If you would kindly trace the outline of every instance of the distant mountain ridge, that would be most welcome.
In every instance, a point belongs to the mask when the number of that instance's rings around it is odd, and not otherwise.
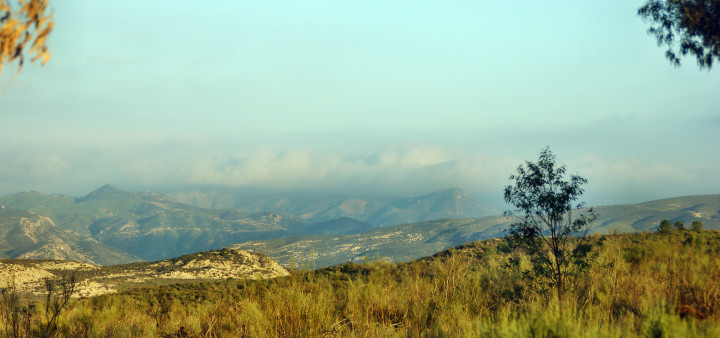
[[[251,213],[233,209],[207,209],[173,201],[161,194],[147,191],[131,193],[110,185],[106,185],[88,194],[78,198],[62,195],[46,195],[36,192],[30,192],[0,197],[0,206],[31,212],[48,218],[59,229],[78,238],[89,238],[131,256],[150,261],[218,248],[242,241],[309,234],[350,233],[363,232],[373,227],[370,223],[343,219],[329,220],[317,227],[308,221],[291,215],[268,211]],[[65,258],[49,255],[36,258]],[[76,258],[82,261],[90,260]]]
[[[479,202],[470,194],[457,188],[439,189],[427,195],[409,198],[381,198],[359,197],[332,198],[309,195],[283,195],[265,196],[245,195],[241,192],[225,191],[213,191],[205,192],[195,191],[170,193],[171,198],[193,205],[211,208],[234,208],[250,212],[266,211],[270,210],[289,214],[314,223],[345,217],[368,222],[376,226],[388,226],[449,217],[460,218],[472,218],[499,214],[498,211]]]
[[[285,266],[291,262],[304,262],[320,267],[367,259],[383,258],[392,261],[407,261],[430,255],[442,250],[468,242],[505,236],[507,228],[516,219],[500,215],[480,218],[466,219],[441,219],[379,228],[360,234],[291,237],[239,243],[230,247],[260,252],[269,256]],[[720,195],[705,195],[679,197],[626,205],[602,206],[593,208],[600,216],[590,232],[597,233],[655,231],[661,220],[667,219],[674,223],[681,220],[688,227],[695,220],[703,221],[703,228],[720,230]]]
[[[317,197],[301,203],[296,198],[275,200],[274,204],[299,212],[306,211],[303,217],[280,211],[251,212],[234,209],[213,209],[197,207],[175,201],[161,194],[147,191],[131,193],[108,184],[82,197],[52,195],[30,192],[0,197],[0,211],[0,223],[3,227],[0,233],[0,257],[55,258],[70,259],[98,264],[111,264],[136,259],[151,261],[229,246],[257,250],[283,263],[315,260],[320,264],[333,264],[370,257],[386,257],[392,260],[409,260],[470,241],[503,236],[512,219],[500,216],[478,217],[456,217],[482,207],[468,194],[458,189],[445,189],[414,198],[365,200],[358,198],[329,199]],[[601,215],[593,231],[600,232],[627,232],[653,230],[664,218],[673,222],[680,220],[689,225],[694,220],[701,220],[707,229],[720,229],[720,195],[680,197],[629,205],[603,206],[594,208]],[[398,220],[439,217],[431,220],[411,221],[400,225],[379,227],[369,221],[346,216],[350,214],[374,220]],[[267,205],[271,200],[259,200],[257,205]],[[27,213],[18,216],[12,213]]]

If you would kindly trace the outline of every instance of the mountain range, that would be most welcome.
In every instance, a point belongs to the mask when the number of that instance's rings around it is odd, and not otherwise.
[[[472,218],[500,214],[497,210],[478,201],[470,194],[458,188],[448,188],[435,191],[429,194],[415,197],[390,198],[386,197],[344,197],[338,198],[309,194],[287,194],[265,195],[255,192],[231,190],[196,191],[170,193],[168,196],[178,201],[205,208],[233,208],[249,212],[271,211],[290,214],[313,223],[322,222],[344,217],[368,222],[378,227],[382,226],[395,225],[449,217],[458,218]]]
[[[432,254],[438,251],[470,241],[503,236],[514,219],[503,216],[474,217],[479,213],[490,211],[460,189],[445,189],[414,198],[365,199],[355,198],[311,198],[303,203],[299,197],[258,199],[252,208],[246,210],[206,208],[176,201],[164,195],[152,192],[128,192],[108,184],[85,196],[48,195],[32,192],[0,197],[0,258],[67,259],[101,265],[123,263],[143,260],[154,261],[191,253],[226,247],[240,248],[260,252],[286,265],[292,262],[323,266],[379,257],[394,261],[404,261]],[[688,224],[695,220],[702,220],[706,229],[720,229],[720,195],[681,197],[628,205],[603,206],[595,208],[600,217],[593,228],[594,232],[631,232],[653,230],[663,218]],[[402,220],[411,220],[391,227],[378,225]],[[188,194],[196,197],[207,196],[194,192]],[[276,205],[280,211],[267,208]]]
[[[46,195],[36,192],[29,192],[0,198],[0,204],[8,209],[27,210],[51,219],[58,228],[80,237],[88,236],[103,244],[116,248],[145,260],[157,260],[220,247],[241,241],[276,237],[295,227],[307,225],[306,221],[290,216],[268,212],[264,213],[247,213],[231,209],[222,210],[198,208],[173,201],[160,194],[149,192],[130,193],[110,185],[106,185],[85,196],[77,198],[63,195]],[[289,231],[288,235],[297,234]]]
[[[323,206],[318,199],[313,203],[315,210],[320,210],[311,218],[306,211],[299,215],[273,211],[246,211],[230,208],[219,209],[198,207],[175,201],[161,194],[147,191],[139,192],[128,192],[111,185],[106,185],[84,196],[46,195],[35,191],[0,197],[0,205],[9,210],[23,210],[45,218],[53,225],[46,228],[62,235],[66,243],[86,243],[88,239],[96,242],[97,253],[87,252],[73,256],[68,248],[63,255],[56,245],[51,250],[50,245],[30,247],[2,246],[6,257],[14,258],[32,255],[37,258],[60,259],[73,259],[95,264],[121,263],[139,260],[157,260],[205,250],[214,249],[246,241],[304,235],[325,234],[355,234],[374,229],[375,225],[363,219],[419,219],[424,220],[437,215],[464,215],[463,210],[477,210],[480,206],[470,195],[458,189],[446,189],[413,199],[396,199],[388,203],[369,202],[356,199],[330,200]],[[8,231],[19,223],[19,217],[1,222]],[[308,210],[301,207],[289,208],[289,201],[284,210]],[[345,215],[360,215],[362,219],[351,218]],[[47,252],[44,257],[40,252]],[[110,254],[112,248],[116,253]]]

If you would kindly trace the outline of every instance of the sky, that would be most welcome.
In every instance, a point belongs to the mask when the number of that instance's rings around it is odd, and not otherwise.
[[[499,208],[503,208],[502,189],[519,164],[535,159],[546,145],[557,155],[557,162],[589,180],[583,199],[591,205],[630,203],[677,196],[720,193],[720,69],[700,70],[693,59],[685,58],[681,68],[673,68],[646,29],[650,26],[635,14],[643,1],[429,1],[317,1],[101,1],[50,1],[56,25],[48,41],[52,58],[46,66],[27,64],[15,78],[13,67],[7,67],[0,80],[0,195],[32,190],[81,196],[109,182],[128,191],[151,190],[163,192],[210,186],[363,195],[416,196],[447,187],[458,187]]]

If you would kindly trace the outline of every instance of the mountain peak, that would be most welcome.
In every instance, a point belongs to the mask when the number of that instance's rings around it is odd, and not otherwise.
[[[466,192],[459,188],[453,187],[449,187],[451,188],[447,188],[439,189],[434,191],[428,195],[426,196],[463,196],[467,195],[469,197],[470,195]]]
[[[110,184],[106,184],[85,196],[80,199],[81,201],[94,200],[100,200],[119,197],[128,197],[132,194],[121,189],[115,186]]]

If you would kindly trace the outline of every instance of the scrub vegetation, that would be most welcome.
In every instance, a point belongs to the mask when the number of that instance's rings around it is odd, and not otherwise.
[[[290,276],[267,280],[235,280],[169,285],[136,289],[116,294],[70,301],[57,318],[54,333],[61,336],[207,336],[211,337],[262,336],[615,336],[720,336],[720,233],[713,231],[674,230],[667,233],[647,233],[588,236],[593,243],[603,242],[585,277],[565,293],[561,301],[551,292],[539,292],[524,278],[508,266],[509,259],[516,255],[506,241],[497,239],[465,244],[413,262],[392,264],[380,260],[358,264],[351,263],[318,270],[295,270]],[[30,317],[29,333],[40,333],[46,323],[42,301],[32,307],[37,314]],[[4,319],[0,325],[2,332],[9,333],[8,322]],[[530,264],[528,257],[522,257],[522,264]],[[5,302],[1,313],[9,313]]]

